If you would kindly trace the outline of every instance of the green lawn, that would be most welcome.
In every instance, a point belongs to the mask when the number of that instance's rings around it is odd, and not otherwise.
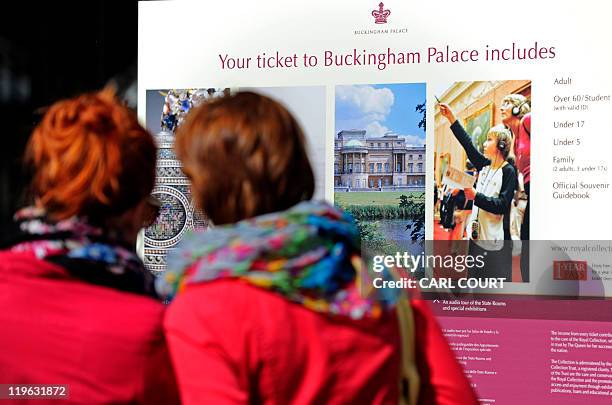
[[[357,205],[398,205],[400,201],[399,197],[402,195],[406,195],[410,197],[419,197],[425,193],[414,191],[384,192],[373,191],[371,192],[338,192],[334,193],[334,200],[335,204],[340,206]]]

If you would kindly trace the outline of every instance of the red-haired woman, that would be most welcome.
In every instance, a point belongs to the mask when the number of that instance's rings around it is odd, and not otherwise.
[[[110,90],[58,102],[51,106],[33,133],[27,148],[27,158],[34,171],[32,188],[35,204],[16,213],[16,229],[0,254],[0,348],[0,382],[4,384],[66,384],[64,393],[69,397],[66,403],[91,404],[178,404],[178,395],[162,329],[163,306],[154,293],[152,277],[134,252],[136,235],[153,210],[148,199],[153,186],[156,155],[156,147],[150,134],[140,126],[135,116],[116,99]]]
[[[158,282],[159,291],[168,296],[176,296],[164,321],[182,400],[185,404],[222,403],[307,404],[337,403],[392,404],[400,400],[400,376],[413,376],[404,384],[412,401],[427,404],[475,404],[477,400],[433,317],[423,302],[413,302],[418,378],[407,362],[401,362],[401,332],[394,306],[360,296],[355,269],[359,264],[358,231],[350,218],[328,204],[309,201],[314,191],[314,176],[305,150],[304,137],[296,121],[285,108],[271,99],[251,93],[240,93],[205,103],[190,114],[177,132],[176,148],[192,187],[195,200],[216,226],[212,230],[190,234],[170,260],[169,270]]]

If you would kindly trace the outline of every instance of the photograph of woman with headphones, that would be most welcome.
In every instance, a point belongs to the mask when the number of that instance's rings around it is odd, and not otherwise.
[[[440,204],[433,210],[433,241],[465,241],[469,243],[436,243],[438,251],[452,253],[458,251],[473,254],[477,251],[487,251],[486,265],[492,269],[480,272],[485,277],[503,277],[509,282],[529,282],[529,200],[531,141],[530,143],[532,82],[528,80],[498,80],[486,81],[439,82],[431,85],[430,90],[435,95],[434,128],[434,180],[439,192]]]
[[[508,281],[512,281],[512,267],[510,262],[506,263],[502,252],[504,245],[504,216],[509,215],[511,205],[517,185],[517,173],[515,167],[510,163],[513,140],[511,132],[503,125],[496,125],[489,130],[483,148],[483,154],[478,150],[448,104],[439,103],[440,114],[448,120],[452,133],[465,151],[468,159],[475,166],[479,173],[475,188],[467,188],[463,190],[467,201],[473,201],[473,208],[467,224],[467,238],[475,242],[470,245],[470,255],[480,255],[486,253],[486,265],[482,272],[469,275],[477,277],[503,277]]]

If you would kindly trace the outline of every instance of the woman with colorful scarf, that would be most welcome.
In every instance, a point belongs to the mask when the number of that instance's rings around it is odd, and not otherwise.
[[[348,216],[326,203],[310,201],[314,188],[314,176],[306,154],[303,135],[296,121],[286,109],[271,99],[251,93],[240,93],[206,103],[191,112],[177,132],[176,148],[192,187],[196,203],[216,225],[212,230],[194,232],[183,239],[179,248],[169,256],[167,272],[155,284],[160,294],[172,300],[164,323],[182,400],[186,404],[262,403],[269,404],[363,403],[372,404],[398,403],[402,399],[425,404],[476,404],[476,398],[435,321],[423,302],[411,301],[412,317],[400,328],[395,303],[362,296],[358,279],[361,262],[358,230]],[[412,341],[418,372],[412,371],[410,380],[400,383],[404,368],[401,348],[409,346],[400,336]],[[406,333],[412,323],[414,334]]]
[[[27,148],[27,158],[34,171],[32,187],[35,204],[15,214],[15,231],[5,236],[0,257],[0,348],[0,382],[4,384],[53,384],[51,391],[62,402],[73,404],[179,404],[174,375],[162,329],[164,307],[154,292],[152,275],[146,270],[134,250],[137,233],[153,212],[148,197],[153,187],[156,153],[156,147],[150,134],[138,124],[137,118],[115,98],[110,90],[59,102],[51,106],[33,133]],[[24,393],[49,392],[38,387]]]

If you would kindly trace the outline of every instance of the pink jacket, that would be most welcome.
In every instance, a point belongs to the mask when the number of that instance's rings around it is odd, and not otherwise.
[[[531,118],[531,114],[527,113],[521,120],[518,136],[516,136],[514,146],[515,150],[517,167],[520,173],[522,173],[524,178],[524,184],[530,183],[530,146]]]

